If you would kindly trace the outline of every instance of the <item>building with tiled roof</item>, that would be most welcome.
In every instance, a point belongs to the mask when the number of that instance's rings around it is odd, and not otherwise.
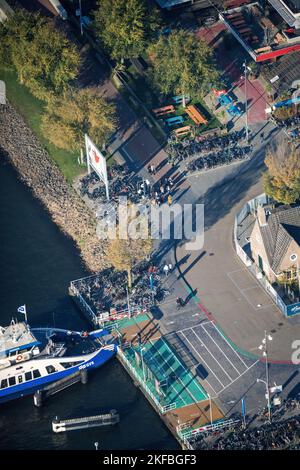
[[[257,210],[255,223],[250,238],[250,243],[252,258],[262,273],[264,273],[271,283],[284,279],[289,280],[298,278],[299,272],[300,250],[300,206],[291,206],[287,205],[278,207],[274,209],[259,206]]]

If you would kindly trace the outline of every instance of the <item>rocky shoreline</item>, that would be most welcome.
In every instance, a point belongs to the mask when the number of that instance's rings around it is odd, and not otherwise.
[[[99,240],[96,234],[96,220],[80,197],[68,183],[37,138],[28,127],[22,118],[11,105],[0,105],[0,146],[18,172],[21,178],[31,189],[33,193],[42,203],[49,213],[52,219],[61,230],[74,241],[80,252],[84,264],[90,271],[95,272],[107,267],[104,240]]]

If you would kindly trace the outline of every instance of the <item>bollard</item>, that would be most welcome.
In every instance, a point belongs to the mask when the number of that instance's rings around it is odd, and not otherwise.
[[[37,407],[41,407],[43,403],[43,397],[42,390],[37,390],[34,395],[34,405]]]

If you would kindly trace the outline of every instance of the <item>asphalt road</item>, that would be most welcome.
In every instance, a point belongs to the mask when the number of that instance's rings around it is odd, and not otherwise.
[[[262,143],[259,128],[254,141],[254,154],[250,161],[224,168],[188,179],[188,189],[184,194],[181,202],[205,202],[205,230],[204,245],[201,250],[193,252],[186,251],[183,243],[177,245],[177,250],[171,242],[161,249],[162,259],[179,265],[165,281],[171,292],[164,303],[154,313],[168,339],[192,371],[197,374],[202,384],[228,416],[233,412],[241,412],[241,397],[246,399],[247,413],[253,415],[266,404],[265,395],[265,384],[256,382],[258,377],[265,381],[265,364],[258,349],[263,337],[265,328],[272,333],[273,340],[269,345],[270,364],[269,368],[270,384],[283,384],[282,399],[295,396],[299,391],[299,366],[287,363],[291,360],[291,342],[300,336],[300,319],[286,319],[253,277],[247,271],[235,253],[233,245],[233,223],[236,212],[251,198],[262,192],[262,180],[261,175],[264,165],[265,147],[268,141]],[[273,139],[276,132],[269,123],[264,129],[266,139]],[[176,296],[181,296],[187,304],[179,311],[176,307]]]
[[[186,290],[190,286],[196,293],[198,305],[203,306],[202,312],[209,312],[231,340],[243,351],[258,355],[259,351],[257,348],[261,341],[265,329],[272,332],[274,339],[270,347],[270,359],[278,361],[291,361],[291,344],[300,332],[300,324],[297,318],[287,320],[260,286],[255,278],[250,275],[235,253],[233,245],[233,225],[236,212],[244,205],[246,201],[263,192],[261,175],[264,167],[265,146],[268,141],[262,143],[259,132],[254,141],[254,154],[250,161],[228,168],[224,167],[215,172],[205,173],[196,178],[188,178],[188,188],[179,202],[200,202],[205,204],[205,224],[204,245],[202,249],[190,252],[186,251],[184,243],[178,243],[176,253],[176,259],[183,264],[184,276],[180,276],[180,283],[184,278]],[[167,326],[174,314],[170,306],[160,320]],[[269,140],[275,136],[271,123],[264,130],[266,137],[270,131]],[[182,320],[177,319],[178,328],[182,328]],[[176,328],[177,322],[171,324]]]

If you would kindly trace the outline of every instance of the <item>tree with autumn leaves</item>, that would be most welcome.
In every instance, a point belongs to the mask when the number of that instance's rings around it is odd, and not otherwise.
[[[285,204],[290,204],[300,201],[300,150],[290,143],[287,142],[286,139],[282,138],[271,146],[267,152],[265,163],[268,169],[264,176],[264,189],[267,195],[268,195],[278,202]]]
[[[128,279],[128,286],[130,290],[133,284],[132,275],[132,270],[134,265],[149,257],[153,247],[153,241],[150,235],[149,225],[147,216],[144,214],[139,212],[139,208],[136,206],[129,203],[124,208],[124,210],[128,211],[128,218],[126,215],[126,223],[124,228],[124,219],[123,221],[122,228],[120,225],[113,229],[112,235],[109,239],[106,252],[108,260],[114,268],[120,271],[127,271]]]
[[[39,13],[32,13],[25,10],[16,10],[14,14],[10,16],[2,23],[0,23],[0,59],[2,63],[9,67],[13,67],[17,74],[20,83],[25,85],[35,97],[47,101],[53,97],[64,93],[77,77],[80,61],[80,56],[76,46],[68,40],[66,36],[55,28],[53,21],[40,15]]]
[[[161,35],[158,40],[151,45],[148,51],[152,66],[150,80],[159,91],[166,95],[172,93],[176,93],[193,97],[198,98],[205,96],[212,87],[218,86],[219,82],[219,74],[215,66],[213,56],[212,50],[207,43],[196,37],[195,34],[180,30],[174,30],[168,35]]]
[[[122,62],[126,59],[137,57],[144,52],[159,25],[159,13],[155,6],[148,6],[144,0],[98,0],[97,4],[98,8],[94,11],[94,26],[95,32],[104,47],[113,59]]]
[[[54,21],[37,14],[21,9],[0,24],[0,61],[8,67],[14,68],[21,84],[25,85],[34,96],[46,102],[45,112],[42,118],[42,131],[46,138],[57,147],[66,150],[78,150],[83,146],[84,134],[88,133],[96,145],[101,146],[116,127],[115,107],[106,101],[96,88],[89,88],[79,89],[75,87],[80,65],[80,55],[76,46],[67,38],[65,34],[56,28]]]
[[[57,97],[49,102],[42,120],[42,130],[47,139],[59,148],[64,149],[78,150],[82,147],[84,140],[84,135],[86,132],[97,146],[102,146],[105,142],[110,134],[115,130],[117,124],[114,106],[106,101],[96,88],[85,88],[81,89],[70,89],[63,95]]]

